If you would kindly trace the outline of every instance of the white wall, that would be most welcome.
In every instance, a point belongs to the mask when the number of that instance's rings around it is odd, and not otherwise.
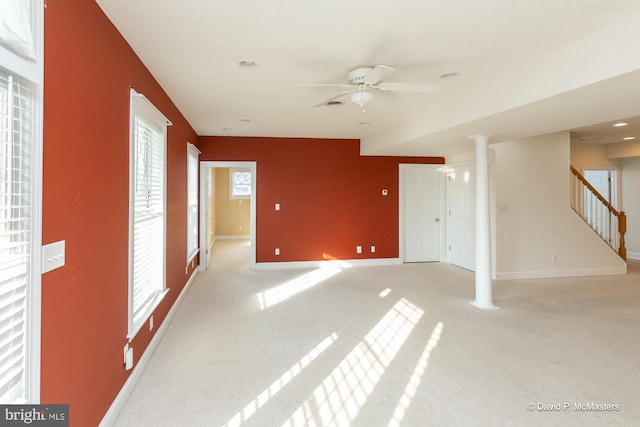
[[[608,144],[603,144],[585,143],[577,141],[572,141],[570,155],[571,165],[581,172],[585,169],[610,169],[619,168],[621,162],[617,159],[611,159],[607,157],[608,148]]]
[[[490,145],[495,150],[496,228],[496,270],[495,275],[498,279],[577,276],[626,273],[626,265],[618,256],[570,207],[570,145],[569,132],[560,132],[521,140],[516,140]]]
[[[628,258],[640,259],[640,157],[622,159],[622,210],[627,214],[627,224],[626,245]]]

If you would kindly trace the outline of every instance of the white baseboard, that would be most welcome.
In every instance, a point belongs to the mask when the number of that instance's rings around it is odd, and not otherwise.
[[[228,235],[226,236],[217,236],[216,235],[215,240],[248,240],[250,239],[250,235]]]
[[[268,262],[256,263],[256,270],[271,270],[294,269],[305,269],[320,268],[330,263],[335,263],[335,262],[348,264],[350,266],[381,266],[402,264],[402,261],[398,258],[376,258],[372,259],[337,260],[304,261],[282,262]]]
[[[125,405],[127,400],[141,376],[151,357],[158,345],[182,302],[190,287],[193,283],[198,273],[198,269],[195,269],[178,297],[152,339],[127,380],[114,400],[99,425],[99,427],[109,427],[113,426]]]
[[[616,275],[627,274],[627,266],[625,265],[618,267],[598,268],[590,269],[568,270],[535,271],[525,272],[497,272],[495,276],[496,280],[507,280],[530,279],[551,278],[574,277],[596,276],[605,275]]]
[[[630,259],[636,260],[640,260],[640,252],[627,252],[627,258]]]

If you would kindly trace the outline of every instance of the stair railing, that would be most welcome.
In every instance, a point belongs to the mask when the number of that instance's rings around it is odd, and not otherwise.
[[[625,232],[626,234],[626,216],[624,212],[619,212],[571,165],[571,206],[576,213],[583,218],[600,237],[614,249],[622,259],[626,261]]]

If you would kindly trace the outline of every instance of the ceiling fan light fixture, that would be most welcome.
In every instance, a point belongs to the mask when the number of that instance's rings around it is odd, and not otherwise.
[[[351,94],[351,102],[360,106],[364,108],[364,106],[370,103],[373,99],[373,93],[369,91],[366,87],[361,87],[356,91]]]

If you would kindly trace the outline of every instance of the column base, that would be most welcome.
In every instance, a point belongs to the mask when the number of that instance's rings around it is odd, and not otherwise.
[[[485,303],[480,303],[476,300],[472,301],[469,301],[470,304],[482,310],[498,310],[501,308],[491,303],[489,305],[483,304]]]

